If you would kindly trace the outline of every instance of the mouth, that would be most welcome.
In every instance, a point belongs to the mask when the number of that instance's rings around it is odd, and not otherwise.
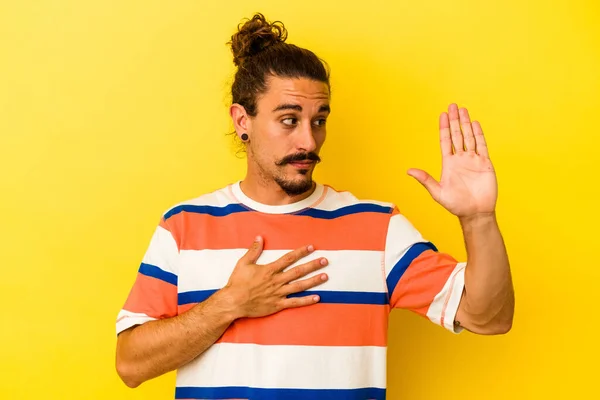
[[[305,169],[309,168],[315,164],[315,162],[310,160],[305,160],[301,161],[297,161],[291,162],[289,164],[299,169]]]

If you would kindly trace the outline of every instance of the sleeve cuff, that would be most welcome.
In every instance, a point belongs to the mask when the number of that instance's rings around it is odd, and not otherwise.
[[[453,333],[457,334],[462,332],[464,328],[457,326],[454,324],[456,316],[464,290],[464,275],[466,264],[465,262],[457,264],[457,269],[452,279],[454,279],[445,310],[443,312],[443,319],[444,327]]]
[[[460,304],[464,288],[464,275],[466,262],[462,262],[457,264],[454,270],[443,288],[434,299],[426,316],[433,322],[443,327],[454,334],[459,334],[465,329],[454,324],[456,315]]]
[[[116,333],[117,335],[125,330],[130,328],[136,325],[139,325],[156,319],[148,316],[148,315],[140,313],[133,313],[122,310],[119,314],[117,318],[116,327]]]

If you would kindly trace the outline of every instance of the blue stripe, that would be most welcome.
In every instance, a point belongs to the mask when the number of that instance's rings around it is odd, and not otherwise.
[[[186,212],[203,214],[207,214],[213,216],[226,216],[234,213],[252,211],[240,204],[234,203],[223,207],[191,205],[183,205],[175,207],[165,214],[164,219],[168,219],[173,216],[182,212]]]
[[[178,280],[177,275],[169,272],[165,271],[158,267],[153,265],[142,263],[139,269],[139,273],[144,275],[162,280],[173,285],[177,285]]]
[[[332,219],[352,214],[370,212],[390,214],[393,210],[392,208],[374,204],[356,204],[349,206],[343,207],[339,209],[330,211],[315,209],[312,208],[296,213],[298,215],[308,216],[321,219]]]
[[[374,204],[357,204],[330,211],[310,208],[296,213],[291,213],[290,215],[308,216],[321,219],[332,219],[348,215],[367,212],[382,213],[388,214],[392,212],[393,208]],[[252,210],[241,204],[235,203],[222,207],[199,205],[183,205],[175,207],[165,214],[164,218],[166,220],[182,212],[186,212],[204,214],[220,217],[240,212],[248,212]]]
[[[387,294],[383,292],[379,293],[375,292],[360,292],[338,291],[305,291],[286,296],[289,297],[299,297],[313,295],[320,295],[320,303],[357,304],[368,304],[383,305],[388,304]],[[202,302],[212,295],[217,290],[203,290],[199,291],[194,291],[178,293],[178,305],[182,305]]]
[[[365,304],[384,305],[388,303],[387,293],[380,292],[382,293],[374,292],[361,292],[339,291],[306,291],[288,295],[287,297],[301,297],[315,294],[320,296],[320,303],[357,304]]]
[[[198,303],[204,301],[214,293],[216,292],[216,288],[215,290],[208,290],[194,291],[179,293],[178,296],[178,305],[183,305],[193,303]]]
[[[239,387],[176,387],[175,399],[217,399],[240,398],[256,400],[304,400],[308,399],[315,400],[362,400],[367,399],[386,400],[386,389],[378,388],[342,389],[287,389]]]
[[[407,269],[415,258],[425,251],[431,249],[437,252],[437,248],[430,242],[425,243],[418,243],[414,244],[394,266],[391,271],[387,278],[388,294],[389,292],[390,297],[393,293],[397,284]]]

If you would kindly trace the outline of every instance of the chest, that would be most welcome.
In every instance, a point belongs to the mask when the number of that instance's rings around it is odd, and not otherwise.
[[[328,261],[328,265],[319,270],[307,274],[299,279],[305,279],[321,273],[328,274],[328,280],[312,289],[312,291],[326,292],[324,296],[341,298],[345,296],[350,296],[349,292],[364,296],[375,296],[379,293],[384,295],[386,290],[382,267],[382,252],[378,251],[352,250],[321,250],[317,248],[313,253],[288,267],[285,271],[324,256]],[[178,269],[178,293],[198,291],[207,291],[218,290],[226,285],[236,265],[246,252],[246,248],[233,248],[229,249],[210,249],[182,251],[179,258]],[[264,249],[257,262],[258,267],[274,262],[284,256],[290,249]]]
[[[377,221],[360,214],[331,219],[296,216],[265,215],[253,213],[239,213],[230,216],[219,218],[207,218],[194,224],[189,224],[183,236],[178,266],[178,280],[179,292],[217,290],[225,286],[239,259],[245,254],[257,235],[262,235],[264,242],[264,248],[257,262],[258,265],[264,265],[275,261],[290,251],[312,243],[316,251],[287,268],[292,268],[320,257],[325,257],[329,264],[321,270],[305,275],[301,280],[325,271],[328,275],[329,279],[314,290],[336,292],[386,293],[382,264],[385,239],[385,232]]]

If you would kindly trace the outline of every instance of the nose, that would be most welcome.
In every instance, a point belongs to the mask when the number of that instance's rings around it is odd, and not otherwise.
[[[297,138],[296,147],[298,151],[305,152],[311,152],[315,151],[317,146],[313,131],[311,124],[302,126],[297,132],[298,136]]]

